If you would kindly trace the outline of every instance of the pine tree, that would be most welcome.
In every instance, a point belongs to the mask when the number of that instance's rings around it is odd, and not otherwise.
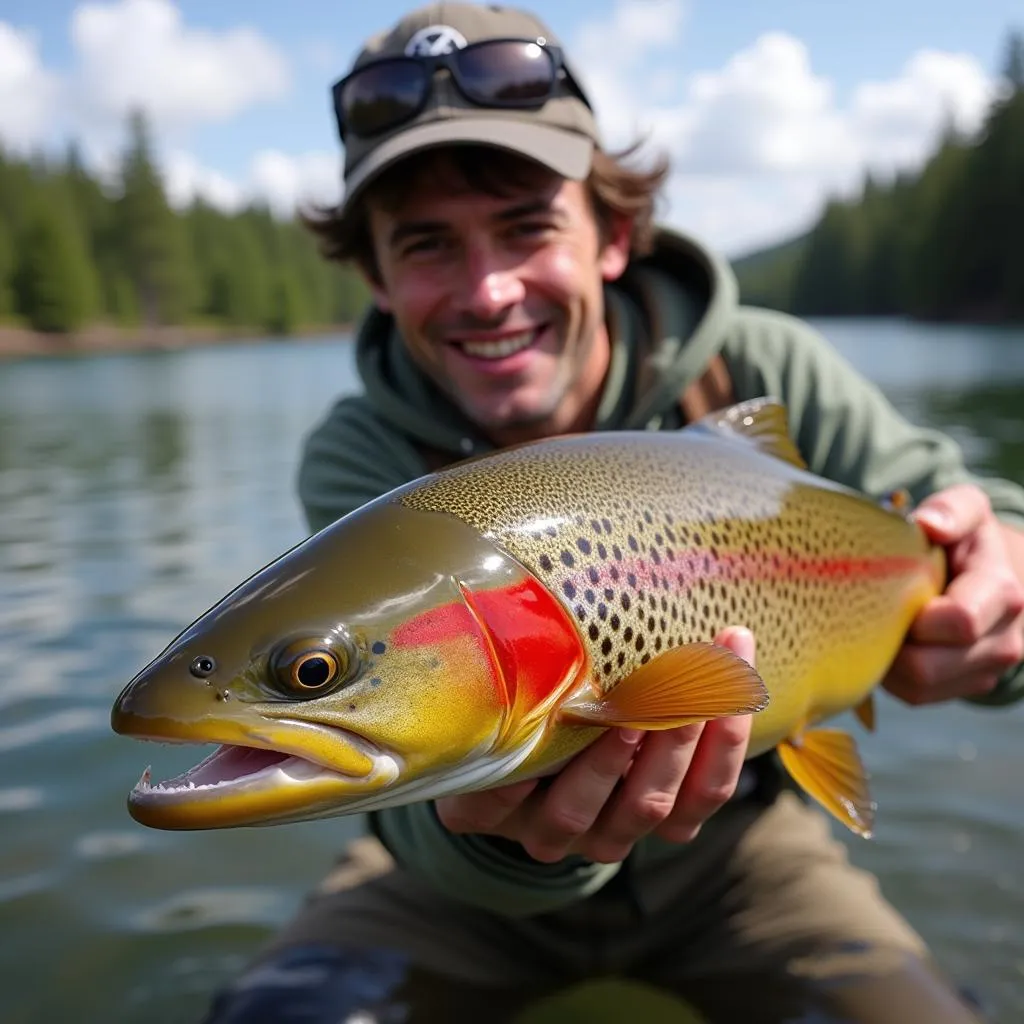
[[[121,175],[121,193],[114,206],[114,234],[121,270],[133,286],[135,302],[146,325],[181,323],[192,309],[194,296],[182,219],[170,209],[153,156],[146,117],[140,112],[133,112],[129,119],[129,144],[123,160]]]
[[[29,218],[19,244],[18,263],[14,277],[20,311],[32,328],[45,333],[60,333],[74,331],[85,325],[95,309],[95,282],[90,262],[80,232],[61,218],[58,208],[48,203],[38,203]]]

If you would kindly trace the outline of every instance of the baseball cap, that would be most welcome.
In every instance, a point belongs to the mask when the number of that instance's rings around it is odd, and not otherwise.
[[[556,77],[551,95],[538,107],[487,106],[467,98],[448,74],[434,74],[428,83],[426,100],[415,115],[381,132],[366,137],[345,129],[341,133],[345,152],[343,209],[378,175],[403,158],[426,149],[455,144],[490,145],[537,161],[563,177],[581,180],[589,173],[594,145],[601,141],[594,114],[553,33],[535,15],[517,8],[461,2],[435,2],[410,12],[391,28],[369,38],[355,59],[348,75],[374,62],[404,56],[435,57],[490,40],[522,40],[557,48],[565,75]],[[334,87],[336,110],[344,77]]]

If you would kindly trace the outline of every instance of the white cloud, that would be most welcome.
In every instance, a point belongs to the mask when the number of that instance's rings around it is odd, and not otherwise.
[[[337,203],[341,196],[341,158],[337,153],[317,151],[294,155],[275,150],[267,150],[257,153],[252,162],[250,176],[254,192],[267,199],[274,211],[281,215],[290,215],[298,205]]]
[[[250,27],[236,27],[219,33],[185,26],[179,9],[169,0],[119,0],[111,4],[87,3],[77,6],[71,19],[71,35],[78,61],[75,92],[84,118],[104,124],[121,123],[128,108],[143,107],[157,127],[166,131],[183,129],[202,122],[220,122],[228,119],[255,103],[281,97],[288,88],[289,78],[286,60],[270,42]]]
[[[162,166],[165,187],[170,204],[178,208],[185,207],[195,199],[200,198],[216,208],[230,213],[244,207],[248,198],[243,187],[219,172],[202,166],[192,154],[177,150],[169,153]]]
[[[180,151],[173,152],[164,163],[164,176],[169,199],[174,206],[183,207],[197,197],[225,211],[234,211],[253,201],[266,202],[279,217],[290,217],[298,206],[313,203],[337,203],[341,194],[340,178],[341,170],[340,157],[335,153],[314,151],[293,155],[276,150],[263,150],[253,156],[243,182],[235,181],[215,170],[203,166],[190,154]]]
[[[49,132],[59,92],[59,81],[44,68],[41,62],[35,37],[30,33],[18,30],[7,23],[0,21],[0,141],[9,148],[20,150],[29,148],[43,139]]]
[[[784,32],[767,32],[754,40],[717,69],[679,71],[686,8],[682,0],[620,0],[607,20],[587,24],[571,45],[581,77],[595,105],[606,143],[614,148],[645,136],[653,148],[669,152],[673,160],[667,219],[731,253],[807,227],[827,194],[848,190],[862,179],[866,168],[882,173],[919,164],[927,157],[947,117],[967,132],[978,127],[997,85],[970,55],[923,51],[913,54],[893,79],[861,83],[843,103],[830,80],[813,68],[812,56],[802,41]]]
[[[853,131],[862,139],[864,160],[902,166],[920,162],[944,125],[951,122],[960,130],[971,131],[978,127],[994,97],[998,85],[972,56],[932,51],[919,51],[906,62],[899,77],[890,81],[862,83],[852,97],[850,114]]]

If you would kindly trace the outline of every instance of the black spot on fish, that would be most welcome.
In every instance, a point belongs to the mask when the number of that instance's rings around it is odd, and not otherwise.
[[[611,661],[606,661],[603,666],[603,675],[610,675],[613,667]]]
[[[591,546],[590,541],[583,537],[579,537],[576,542],[580,552],[585,555],[589,555],[591,551]]]
[[[624,665],[626,654],[625,656],[625,652],[620,650],[617,657],[617,664],[620,668]]]
[[[612,524],[608,518],[602,518],[602,523],[607,534],[611,535],[612,531]]]
[[[612,601],[614,598],[615,592],[611,587],[606,587],[603,592],[604,597],[606,601]]]
[[[627,626],[624,631],[623,635],[623,639],[627,644],[633,639],[634,632],[632,626]]]
[[[617,582],[620,577],[620,572],[618,568],[614,564],[609,567],[609,575],[613,582]]]
[[[629,594],[624,592],[621,596],[620,602],[621,606],[624,611],[629,611],[631,604],[631,600]]]
[[[645,645],[645,639],[643,635],[637,635],[635,642],[635,646],[637,651],[642,651]]]
[[[600,578],[598,570],[593,566],[591,566],[588,571],[588,577],[591,583],[596,585],[598,583]]]
[[[650,653],[644,653],[640,659],[641,664],[645,664],[649,662],[650,658]]]
[[[386,644],[382,641],[378,640],[373,643],[371,647],[372,654],[381,655],[385,653],[386,649]]]
[[[655,565],[661,565],[661,557],[659,553],[656,549],[652,548],[650,554],[651,558]]]
[[[562,586],[563,592],[568,599],[571,600],[575,598],[576,594],[576,588],[571,580],[565,580]]]
[[[356,704],[352,703],[351,702],[348,706],[349,713],[350,712],[354,712],[358,709],[357,708]]]
[[[632,533],[628,537],[628,545],[632,551],[637,552],[639,551],[639,546],[636,538]]]
[[[588,604],[594,604],[596,600],[596,596],[595,592],[591,588],[587,588],[584,593],[584,598]]]
[[[635,573],[631,572],[627,572],[627,582],[628,586],[635,589],[637,585],[637,578]]]
[[[380,686],[382,681],[380,677],[373,677],[370,681],[370,685],[375,688]]]
[[[597,607],[597,613],[599,618],[603,621],[607,620],[608,610],[607,606],[604,602],[600,602]]]
[[[574,610],[576,616],[582,624],[587,618],[587,613],[585,607],[581,604],[576,604]]]
[[[616,561],[622,561],[623,557],[623,553],[621,549],[617,544],[613,544],[612,552],[614,557]]]
[[[607,657],[611,653],[612,647],[612,642],[610,638],[606,637],[602,643],[601,650],[603,655]]]
[[[540,568],[545,572],[549,572],[553,569],[553,564],[550,558],[547,554],[541,554],[539,561]]]
[[[575,563],[572,553],[567,550],[563,550],[560,557],[563,564],[568,567],[573,567]]]
[[[616,614],[612,614],[609,621],[610,628],[616,631],[620,628],[620,617]]]
[[[600,635],[600,631],[598,627],[595,623],[591,623],[588,629],[588,633],[591,640],[596,642]]]
[[[597,552],[599,557],[602,561],[607,560],[608,552],[606,547],[603,542],[598,542],[597,547]]]

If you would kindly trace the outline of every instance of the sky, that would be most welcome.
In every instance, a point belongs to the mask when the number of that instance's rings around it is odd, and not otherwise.
[[[950,117],[965,132],[978,128],[997,89],[1005,36],[1011,27],[1024,28],[1021,0],[861,0],[854,4],[801,0],[550,0],[535,7],[568,51],[595,105],[606,146],[617,147],[643,136],[647,153],[668,152],[674,164],[661,219],[733,257],[797,233],[811,225],[827,197],[855,190],[867,170],[881,176],[920,165]],[[303,200],[336,200],[341,193],[341,153],[329,104],[329,85],[344,73],[366,36],[390,26],[417,2],[334,0],[177,0],[0,0],[0,144],[9,152],[58,151],[73,137],[98,173],[111,173],[123,145],[125,113],[138,105],[149,113],[168,192],[177,206],[199,195],[228,210],[255,198],[266,200],[285,217]]]

